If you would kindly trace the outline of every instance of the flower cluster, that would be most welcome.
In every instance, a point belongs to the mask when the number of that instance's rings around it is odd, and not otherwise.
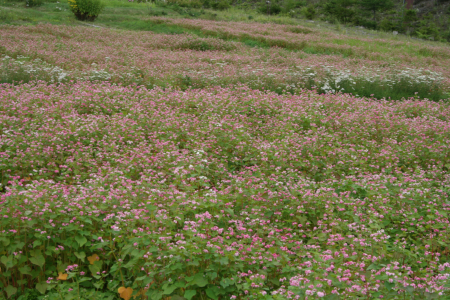
[[[448,103],[411,99],[403,101],[378,101],[341,94],[335,95],[304,91],[296,95],[280,95],[239,87],[181,91],[177,90],[114,85],[107,83],[78,82],[64,84],[2,85],[0,89],[0,166],[2,183],[0,197],[0,263],[9,270],[0,274],[2,282],[18,277],[46,292],[77,280],[90,281],[103,291],[131,293],[127,287],[152,299],[160,299],[163,295],[233,299],[311,299],[336,296],[341,299],[369,298],[414,299],[448,295],[449,254],[448,250],[450,205],[447,200],[450,193],[450,111]],[[58,277],[58,283],[45,279]]]
[[[174,20],[163,18],[153,18],[149,21],[168,26],[181,26],[187,33],[175,35],[164,35],[147,32],[122,32],[96,28],[41,25],[34,27],[0,27],[0,42],[5,48],[5,53],[12,57],[23,56],[29,60],[21,68],[35,69],[36,58],[57,69],[35,74],[24,82],[34,79],[55,82],[71,79],[76,81],[97,80],[126,85],[132,84],[143,85],[148,87],[204,88],[214,86],[245,85],[254,89],[276,91],[279,95],[286,92],[299,93],[302,88],[315,89],[322,93],[336,93],[341,92],[368,97],[373,93],[378,99],[387,98],[398,99],[412,97],[416,91],[420,97],[435,100],[446,99],[450,86],[449,55],[446,49],[435,48],[436,58],[419,58],[410,62],[402,53],[390,52],[388,57],[378,55],[370,56],[372,52],[353,47],[339,45],[342,41],[339,36],[329,36],[319,32],[301,33],[305,29],[290,26],[235,23],[222,23],[196,20]],[[17,70],[8,64],[1,66],[2,82],[20,81],[14,78]],[[247,40],[254,40],[272,48],[253,48],[245,46]],[[352,48],[331,52],[337,42],[339,47]],[[344,57],[341,52],[353,51],[356,55]],[[196,36],[188,30],[195,32],[200,30],[205,37]],[[363,39],[358,42],[370,46],[370,42]],[[295,51],[287,50],[289,42]],[[410,47],[412,45],[402,44],[397,47]],[[319,41],[329,39],[326,44]]]

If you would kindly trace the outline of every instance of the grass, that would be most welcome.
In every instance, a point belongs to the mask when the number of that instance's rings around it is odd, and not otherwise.
[[[106,9],[94,23],[99,26],[129,30],[153,31],[157,33],[166,33],[170,34],[189,33],[204,37],[204,32],[184,29],[174,26],[155,25],[145,19],[152,16],[165,16],[173,18],[188,18],[213,19],[219,21],[234,21],[254,23],[270,23],[286,25],[301,25],[305,28],[311,28],[318,32],[325,32],[334,31],[336,26],[322,22],[310,23],[300,19],[295,19],[285,16],[268,16],[259,14],[254,11],[232,8],[226,11],[214,11],[202,9],[189,9],[171,6],[161,7],[151,4],[114,0],[108,0]],[[360,39],[345,38],[335,39],[329,42],[338,45],[346,45],[358,48],[370,53],[377,53],[385,55],[392,54],[393,50],[399,55],[405,53],[413,57],[426,58],[430,57],[448,59],[450,54],[430,49],[444,44],[436,42],[428,43],[428,47],[417,46],[425,43],[403,36],[394,36],[386,33],[365,30],[365,33],[373,37],[378,37],[392,42],[380,42],[364,41]],[[43,6],[29,9],[25,8],[23,2],[12,2],[3,0],[0,4],[2,8],[0,12],[0,22],[13,25],[46,23],[74,25],[78,23],[69,10],[67,3],[46,2]],[[361,57],[358,51],[345,51],[329,46],[309,45],[302,50],[309,54],[342,55],[349,57]],[[263,41],[255,41],[249,42],[247,37],[244,42],[246,46],[267,48],[274,45]],[[349,36],[355,35],[361,38],[361,31],[341,26],[337,33],[346,31]]]

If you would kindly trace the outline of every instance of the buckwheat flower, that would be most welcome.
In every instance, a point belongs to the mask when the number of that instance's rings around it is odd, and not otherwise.
[[[81,276],[85,275],[85,272],[81,271],[80,274]]]
[[[317,292],[317,296],[320,297],[324,297],[325,295],[325,293],[321,292]]]

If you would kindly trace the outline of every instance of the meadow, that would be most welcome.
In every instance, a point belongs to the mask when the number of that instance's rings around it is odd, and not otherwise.
[[[137,21],[120,20],[112,27],[114,10],[145,8],[144,4],[112,2],[109,13],[95,23],[99,28],[68,22],[61,24],[3,24],[0,31],[0,299],[150,299],[178,300],[229,299],[450,299],[450,67],[450,46],[392,36],[364,36],[293,21],[268,22],[260,17],[232,20],[229,11],[219,14],[223,21],[143,14]]]

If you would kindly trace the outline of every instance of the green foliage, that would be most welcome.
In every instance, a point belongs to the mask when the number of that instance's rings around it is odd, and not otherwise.
[[[60,68],[48,64],[39,59],[29,62],[29,58],[20,56],[15,59],[6,55],[5,54],[0,61],[0,78],[0,83],[27,83],[36,80],[43,80],[50,83],[61,82],[65,82],[69,80],[69,78],[65,72]],[[6,51],[0,47],[0,54],[4,53],[6,54]]]
[[[351,93],[360,97],[373,97],[379,99],[406,99],[417,96],[435,101],[446,98],[444,90],[442,86],[425,81],[415,81],[411,80],[411,76],[404,77],[400,76],[392,76],[389,81],[383,80],[379,78],[366,78],[362,77],[358,78],[353,77],[341,78],[337,81],[335,75],[329,74],[325,84],[319,85],[318,90],[323,93],[331,92],[333,93],[340,92]]]
[[[442,38],[442,31],[432,19],[431,13],[430,15],[429,13],[426,17],[419,21],[419,23],[416,29],[415,33],[419,38],[431,40],[438,41]]]
[[[105,7],[105,4],[100,0],[68,0],[71,11],[72,11],[77,19],[83,21],[94,21]]]
[[[363,10],[369,11],[373,13],[373,20],[376,20],[376,14],[378,11],[390,9],[390,8],[394,6],[392,0],[360,0],[360,5]]]
[[[372,20],[371,20],[360,15],[354,18],[354,24],[358,26],[362,26],[365,28],[369,29],[373,29],[373,30],[378,28],[378,25],[376,21]]]
[[[176,49],[184,50],[205,51],[230,51],[236,49],[236,46],[232,43],[224,41],[218,40],[214,41],[210,39],[187,38],[189,39],[184,40],[176,44],[171,48]]]
[[[286,0],[284,3],[283,8],[283,12],[287,12],[291,11],[295,9],[301,8],[307,5],[307,1],[305,0]]]
[[[172,4],[179,5],[177,6],[183,7],[196,8],[200,8],[204,5],[203,4],[200,0],[168,0],[167,3]]]
[[[40,6],[45,2],[42,0],[26,0],[25,2],[27,7],[36,7]]]
[[[262,3],[258,9],[260,13],[265,14],[271,15],[275,15],[279,14],[282,10],[281,6],[277,3],[273,1],[272,0],[270,4],[266,4],[266,2],[262,2]]]
[[[323,10],[325,13],[333,18],[336,18],[339,22],[348,23],[352,21],[355,15],[355,11],[353,7],[356,1],[352,0],[331,0],[326,3]]]
[[[303,7],[302,12],[302,13],[308,20],[312,20],[315,19],[317,12],[313,5],[308,5],[307,7]]]
[[[388,18],[384,18],[380,23],[379,25],[379,29],[383,31],[388,32],[395,30],[396,28],[395,24],[389,19]]]
[[[212,0],[211,6],[213,9],[220,10],[225,10],[230,8],[231,6],[230,2],[227,0]]]
[[[447,30],[442,33],[443,39],[444,39],[448,42],[450,42],[450,29]]]
[[[416,10],[412,9],[408,10],[406,10],[404,14],[403,21],[407,23],[409,23],[416,22],[418,19]]]

